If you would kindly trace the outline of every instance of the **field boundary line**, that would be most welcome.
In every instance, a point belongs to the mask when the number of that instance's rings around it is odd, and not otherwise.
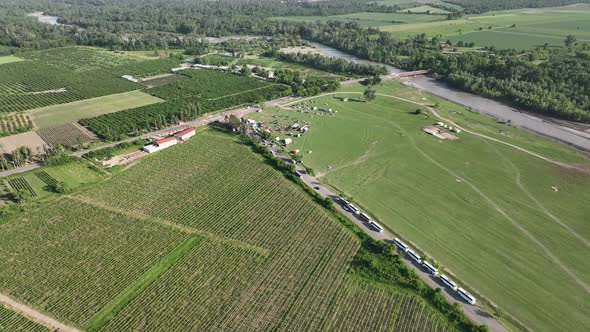
[[[50,330],[54,331],[71,332],[82,332],[74,327],[65,324],[40,312],[33,308],[15,300],[6,295],[0,293],[0,303],[4,305],[13,311],[22,316],[28,319],[33,322],[37,323],[46,327]]]
[[[84,326],[84,330],[91,332],[98,331],[106,325],[119,313],[126,308],[128,304],[143,293],[146,289],[160,278],[164,274],[168,271],[188,253],[192,249],[205,238],[197,235],[194,235],[184,241],[156,263],[125,289],[97,312],[93,316]]]
[[[213,233],[172,222],[167,220],[149,216],[136,212],[112,207],[83,196],[71,196],[67,198],[88,204],[101,209],[120,214],[144,222],[148,222],[168,227],[188,234],[199,235],[215,240],[242,248],[242,249],[251,250],[260,254],[266,257],[270,254],[270,250],[266,248],[260,247],[237,240],[222,237]]]

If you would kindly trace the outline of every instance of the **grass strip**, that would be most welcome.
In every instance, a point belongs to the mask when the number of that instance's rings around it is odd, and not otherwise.
[[[153,266],[132,284],[106,305],[89,320],[83,327],[84,330],[89,332],[98,331],[102,328],[121,311],[133,300],[175,264],[198,243],[204,238],[201,236],[191,236]]]

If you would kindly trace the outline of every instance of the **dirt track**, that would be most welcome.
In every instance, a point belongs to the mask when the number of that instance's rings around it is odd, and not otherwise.
[[[30,320],[46,327],[51,331],[74,332],[80,332],[80,330],[62,323],[50,317],[45,315],[26,305],[16,301],[7,296],[0,294],[0,304],[2,304],[9,308],[15,312],[25,317]]]

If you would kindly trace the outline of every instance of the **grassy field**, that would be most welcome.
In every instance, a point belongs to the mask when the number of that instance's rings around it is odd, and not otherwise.
[[[15,56],[10,55],[12,56],[0,56],[0,65],[14,62],[23,61],[23,59]]]
[[[35,200],[41,200],[54,199],[59,196],[50,190],[46,181],[36,173],[44,172],[57,181],[65,182],[73,190],[88,184],[97,182],[106,176],[102,173],[91,168],[89,163],[83,162],[51,167],[43,167],[42,170],[35,170],[11,176],[3,179],[9,181],[15,179],[22,179],[27,182],[36,195]]]
[[[326,22],[330,21],[353,22],[357,23],[361,26],[366,27],[379,27],[383,29],[388,29],[391,25],[395,26],[408,23],[419,23],[444,20],[446,16],[440,15],[414,14],[392,13],[360,12],[361,13],[327,16],[301,16],[277,17],[272,19],[279,20],[302,22]]]
[[[139,91],[133,91],[124,93],[105,96],[64,104],[45,107],[36,109],[29,111],[36,128],[47,128],[78,121],[83,118],[87,118],[109,113],[117,112],[123,110],[152,104],[162,102],[161,99]]]
[[[170,331],[206,330],[223,331],[259,330],[325,330],[348,312],[352,299],[358,308],[373,304],[387,316],[362,315],[354,320],[358,327],[373,324],[377,330],[405,331],[409,327],[430,327],[432,331],[454,331],[447,319],[409,289],[398,289],[388,284],[362,283],[361,277],[350,278],[348,269],[360,246],[359,239],[282,174],[265,163],[245,145],[227,134],[209,130],[200,133],[190,141],[147,157],[138,164],[76,194],[49,202],[35,209],[15,216],[0,226],[0,290],[60,319],[89,331],[165,330]],[[27,259],[13,259],[26,254]],[[387,260],[395,257],[387,252]]]
[[[345,102],[329,96],[316,98],[309,106],[328,107],[339,112],[328,115],[317,112],[305,113],[282,109],[267,110],[252,116],[278,127],[295,122],[310,124],[310,130],[301,138],[295,138],[291,149],[301,149],[304,163],[321,176],[323,181],[349,196],[385,225],[438,261],[458,278],[534,330],[579,330],[588,324],[589,311],[585,304],[588,294],[590,265],[586,259],[590,242],[590,227],[587,223],[590,177],[575,171],[563,169],[503,145],[461,133],[458,141],[441,141],[422,132],[419,128],[437,121],[431,116],[409,114],[418,106],[380,95],[374,103]],[[587,156],[552,141],[497,123],[490,119],[441,101],[441,112],[468,128],[517,144],[555,159],[572,163],[590,165],[590,160]],[[433,102],[439,99],[420,95],[392,81],[377,89],[380,93],[393,94],[421,102],[423,97]],[[363,91],[359,85],[345,88],[351,91]]]
[[[407,9],[405,9],[399,12],[418,13],[423,13],[428,12],[432,14],[448,14],[449,12],[447,10],[427,5],[424,5],[420,6]]]
[[[520,49],[531,48],[544,45],[546,43],[552,46],[562,46],[565,38],[568,34],[572,34],[581,42],[590,42],[590,5],[575,5],[563,7],[536,9],[525,9],[486,13],[482,15],[471,15],[460,19],[448,21],[412,23],[403,25],[384,26],[380,29],[401,37],[411,36],[421,33],[425,33],[429,36],[440,36],[455,41],[475,42],[477,46],[494,46],[498,48],[513,48]]]

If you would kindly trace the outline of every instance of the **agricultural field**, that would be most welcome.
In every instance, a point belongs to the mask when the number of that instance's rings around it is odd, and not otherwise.
[[[31,197],[35,197],[38,195],[35,191],[27,181],[27,180],[22,177],[15,177],[8,180],[7,181],[10,186],[14,191],[18,191],[23,190],[29,193]]]
[[[83,118],[92,117],[124,110],[153,104],[163,102],[162,100],[158,98],[140,91],[133,91],[94,98],[63,104],[34,109],[27,112],[31,115],[36,127],[41,129],[54,127],[78,121]]]
[[[31,119],[29,115],[25,113],[15,113],[8,115],[0,115],[0,136],[6,136],[14,134],[19,133],[25,132],[33,128],[33,124]]]
[[[172,74],[165,74],[161,75],[155,76],[153,78],[149,77],[141,81],[140,83],[148,88],[154,87],[171,83],[180,80],[188,79],[188,77],[184,75]]]
[[[291,94],[291,87],[280,84],[272,84],[253,78],[215,71],[205,70],[186,70],[181,73],[191,79],[180,80],[145,90],[150,94],[166,100],[166,102],[140,107],[80,120],[79,123],[86,127],[96,134],[104,138],[113,140],[176,124],[181,120],[190,120],[207,113],[257,103],[262,100],[270,100]]]
[[[96,137],[86,129],[75,123],[71,123],[64,125],[37,130],[37,132],[46,143],[51,146],[55,146],[60,145],[67,148],[77,147],[96,140]]]
[[[1,292],[19,299],[40,310],[49,312],[62,321],[82,326],[99,309],[186,238],[187,234],[155,224],[143,222],[119,213],[111,212],[73,199],[65,198],[43,207],[24,214],[9,222],[1,225],[0,257]],[[26,255],[27,259],[14,259]]]
[[[32,52],[24,54],[28,60],[5,64],[0,67],[0,113],[23,111],[82,100],[142,89],[142,85],[121,78],[122,75],[131,75],[141,78],[167,73],[173,68],[178,66],[181,61],[176,59],[140,60],[96,48],[82,47],[66,47]],[[62,114],[55,118],[63,118]],[[65,123],[73,121],[69,118]]]
[[[43,140],[37,133],[32,131],[22,133],[4,137],[0,137],[0,153],[10,154],[15,150],[22,146],[27,146],[32,150],[33,155],[37,155],[42,154],[44,148],[46,144]]]
[[[23,61],[23,59],[15,56],[10,55],[12,56],[0,56],[0,65],[16,62],[21,61]]]
[[[310,98],[307,105],[331,108],[339,112],[328,114],[317,111],[307,113],[284,109],[268,109],[251,117],[278,129],[293,123],[309,124],[309,131],[300,138],[293,138],[294,143],[288,148],[302,151],[304,164],[314,169],[323,182],[351,198],[389,229],[419,248],[429,257],[435,259],[464,283],[502,308],[532,330],[579,330],[589,323],[590,313],[586,305],[590,267],[586,259],[590,236],[590,227],[587,223],[590,177],[574,169],[562,168],[498,143],[461,133],[458,141],[440,141],[422,132],[420,128],[436,121],[424,108],[393,98],[379,95],[373,103],[342,101],[341,97],[355,98],[365,89],[360,86],[348,86],[343,89],[356,93]],[[388,82],[378,88],[378,92],[421,102],[440,103],[440,112],[465,127],[528,149],[559,161],[589,167],[590,157],[545,138],[497,123],[493,120],[430,96],[420,94],[395,82]],[[284,129],[274,134],[284,139],[287,133]],[[422,108],[424,115],[411,114],[418,108]],[[569,294],[558,298],[549,294]]]
[[[381,29],[387,29],[393,27],[402,26],[406,24],[414,24],[444,20],[447,16],[441,15],[413,14],[393,13],[361,12],[349,14],[326,16],[298,16],[276,17],[271,19],[278,20],[300,22],[320,22],[337,21],[351,23],[356,23],[363,27],[377,27]]]
[[[300,189],[234,137],[211,129],[202,132],[189,141],[146,158],[135,166],[71,196],[47,202],[39,208],[16,215],[0,227],[0,290],[57,318],[87,331],[131,331],[141,329],[175,331],[199,330],[222,331],[253,330],[323,330],[350,308],[346,305],[354,297],[358,308],[376,306],[375,312],[395,306],[395,312],[374,318],[369,322],[386,330],[405,330],[409,327],[432,327],[432,331],[456,330],[444,317],[409,290],[400,293],[390,286],[357,285],[358,280],[346,276],[360,244],[356,235],[331,216]],[[27,260],[14,260],[10,258],[26,252]],[[38,176],[49,181],[43,173]]]
[[[105,176],[105,174],[95,169],[87,161],[80,161],[82,162],[50,167],[45,165],[43,168],[11,176],[6,179],[6,183],[10,184],[13,180],[26,182],[26,183],[36,195],[34,198],[35,201],[42,201],[54,199],[60,195],[53,192],[49,186],[55,182],[64,182],[71,190],[76,190],[87,185],[103,180]]]
[[[563,46],[563,41],[568,34],[574,35],[578,41],[590,42],[590,5],[579,5],[552,8],[532,9],[524,9],[487,13],[480,15],[470,15],[457,20],[389,26],[380,28],[384,31],[388,31],[397,36],[402,37],[413,36],[419,33],[425,33],[429,36],[441,36],[455,42],[460,41],[473,42],[478,46],[494,46],[498,48],[507,48],[524,49],[542,46],[546,43],[550,46]]]
[[[228,66],[236,62],[238,58],[227,55],[215,53],[211,53],[211,54],[204,55],[200,57],[199,58],[199,62],[203,64],[213,65],[220,66]]]
[[[114,53],[103,49],[78,46],[50,49],[24,53],[21,56],[36,63],[40,63],[44,65],[50,66],[76,73],[81,73],[114,67],[129,64],[139,60]]]
[[[202,99],[214,99],[267,87],[269,84],[263,81],[247,77],[234,75],[212,70],[186,70],[181,74],[189,77],[191,79],[178,81],[165,85],[156,87],[148,90],[149,94],[165,100],[172,100],[192,96]]]
[[[5,307],[0,304],[0,331],[23,332],[49,332],[48,329],[36,323],[31,321],[24,317]]]
[[[427,5],[421,5],[423,6],[414,7],[407,9],[402,10],[399,12],[416,13],[420,13],[439,14],[446,14],[451,13],[448,11],[440,8],[434,7]]]

